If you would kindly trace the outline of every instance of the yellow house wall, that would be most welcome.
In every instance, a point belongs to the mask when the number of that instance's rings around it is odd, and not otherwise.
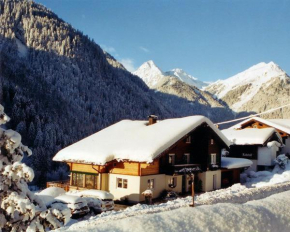
[[[216,175],[216,189],[220,189],[221,187],[221,170],[218,170],[214,171],[208,171],[201,173],[198,174],[199,179],[202,181],[202,191],[206,192],[215,190],[213,188],[213,176]]]
[[[101,175],[100,173],[101,183],[101,190],[108,191],[109,189],[108,182],[109,184],[108,178],[109,180],[108,175],[107,173],[102,173]]]
[[[140,180],[140,201],[144,201],[145,199],[145,198],[142,194],[147,188],[148,190],[148,180],[153,179],[154,179],[154,187],[155,188],[151,189],[153,193],[153,198],[155,198],[159,197],[161,192],[165,189],[165,182],[166,178],[165,174],[157,174],[159,175],[154,175],[142,176]]]
[[[181,193],[182,191],[182,175],[174,176],[172,176],[166,175],[165,185],[165,189],[168,190],[174,191],[178,193]],[[177,179],[177,183],[175,188],[172,188],[168,186],[168,184],[170,180],[172,177],[176,177]]]

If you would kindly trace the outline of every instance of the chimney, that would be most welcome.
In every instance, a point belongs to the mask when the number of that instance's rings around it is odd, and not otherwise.
[[[153,115],[149,115],[148,118],[148,123],[149,121],[148,125],[152,125],[156,123],[158,118],[157,116]]]

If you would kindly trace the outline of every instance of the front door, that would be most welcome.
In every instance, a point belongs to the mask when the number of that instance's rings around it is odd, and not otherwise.
[[[182,193],[183,195],[186,191],[186,175],[183,175],[182,178]]]
[[[216,175],[217,174],[213,175],[213,190],[214,190],[218,189],[216,187]]]

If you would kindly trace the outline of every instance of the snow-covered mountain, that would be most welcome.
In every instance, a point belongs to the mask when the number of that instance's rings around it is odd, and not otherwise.
[[[219,80],[206,87],[205,90],[213,94],[218,98],[226,102],[232,110],[237,112],[246,111],[254,111],[259,112],[282,105],[289,100],[290,92],[290,80],[288,75],[278,65],[273,62],[266,63],[262,62],[254,66],[225,80]]]
[[[201,81],[194,77],[188,74],[183,70],[178,68],[174,69],[172,69],[172,70],[165,73],[165,74],[170,76],[174,76],[178,78],[179,78],[179,80],[184,82],[190,85],[195,86],[200,89],[207,86],[208,84],[202,81]]]
[[[157,85],[160,80],[164,78],[165,75],[163,73],[159,67],[151,60],[149,60],[141,65],[133,74],[138,76],[151,88]]]
[[[198,107],[196,104],[200,104],[204,106],[210,107],[227,108],[216,99],[212,97],[212,95],[199,89],[196,85],[201,86],[207,85],[186,73],[180,69],[174,69],[168,72],[164,72],[151,60],[141,65],[133,74],[139,76],[150,88],[162,93],[173,95],[189,100],[191,105]]]
[[[186,73],[184,70],[177,68],[170,71],[163,72],[152,60],[151,60],[142,64],[133,74],[139,76],[150,88],[154,88],[160,81],[169,76],[174,77],[185,83],[189,85],[194,86],[200,89],[208,85],[208,83],[203,82],[192,76]]]

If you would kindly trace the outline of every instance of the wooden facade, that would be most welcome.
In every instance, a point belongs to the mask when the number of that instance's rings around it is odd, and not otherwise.
[[[258,156],[258,147],[262,145],[232,145],[231,147],[230,145],[229,156],[229,157],[238,158],[243,158],[253,160],[257,160]]]
[[[273,127],[266,124],[258,121],[254,119],[251,120],[241,125],[241,129],[250,128],[256,128],[260,129],[265,128],[273,128]],[[290,135],[286,133],[276,128],[275,128],[279,133],[282,138],[287,137]]]
[[[227,147],[224,143],[214,131],[205,123],[198,127],[177,143],[169,149],[159,158],[160,162],[160,173],[173,174],[175,169],[175,165],[195,164],[199,166],[203,172],[212,169],[212,165],[211,155],[214,154],[216,155],[215,164],[220,168],[221,160],[221,150]],[[174,155],[174,163],[172,163],[170,156]]]
[[[101,173],[108,173],[126,175],[138,176],[142,176],[158,174],[159,172],[159,161],[158,159],[153,162],[149,164],[150,163],[128,162],[129,161],[121,162],[113,161],[109,162],[105,165],[93,165],[89,164],[73,163],[66,163],[69,165],[70,169],[71,172],[88,173],[100,174]]]

